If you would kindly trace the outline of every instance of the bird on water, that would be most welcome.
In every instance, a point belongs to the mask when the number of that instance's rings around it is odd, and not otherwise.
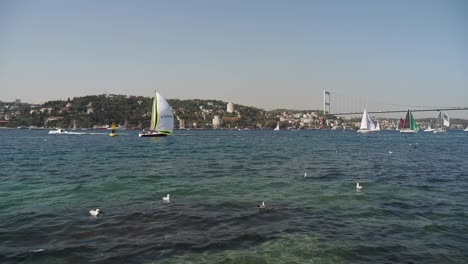
[[[360,182],[357,182],[356,185],[356,189],[357,191],[361,191],[363,187],[358,183]]]
[[[261,204],[260,204],[256,206],[260,209],[265,209],[266,207],[266,205],[264,201],[262,201]]]
[[[97,217],[99,215],[100,209],[98,208],[94,210],[90,210],[89,212],[91,216]]]

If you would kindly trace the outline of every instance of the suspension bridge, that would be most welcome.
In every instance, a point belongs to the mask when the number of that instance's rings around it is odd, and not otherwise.
[[[468,110],[468,107],[451,107],[429,106],[420,106],[396,104],[391,104],[373,101],[369,102],[368,98],[355,96],[344,95],[328,91],[323,91],[323,114],[327,116],[361,115],[364,109],[366,108],[368,113],[373,114],[382,114],[405,113],[410,109],[413,112],[429,112],[452,111]],[[374,110],[376,109],[384,109],[382,110]]]

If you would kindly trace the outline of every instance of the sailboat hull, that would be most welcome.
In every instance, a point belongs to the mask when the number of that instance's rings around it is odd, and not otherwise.
[[[150,132],[148,133],[139,133],[139,137],[164,137],[168,135],[166,134],[154,133]]]
[[[400,130],[400,133],[404,133],[411,134],[417,133],[419,131],[411,130],[402,130],[404,129]]]
[[[448,131],[444,129],[437,129],[432,132],[434,133],[445,133]]]

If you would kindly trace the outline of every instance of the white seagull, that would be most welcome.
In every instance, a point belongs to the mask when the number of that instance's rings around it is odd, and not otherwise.
[[[170,194],[167,194],[167,196],[163,197],[162,198],[163,201],[168,202],[170,201]]]
[[[98,209],[92,210],[89,211],[90,215],[95,216],[93,217],[97,217],[99,215],[100,209],[96,208]]]
[[[304,173],[304,178],[307,178],[307,173]]]
[[[262,201],[261,204],[260,204],[256,206],[260,209],[265,209],[266,207],[266,205],[264,201]]]
[[[361,191],[363,187],[358,183],[360,182],[357,182],[356,187],[356,189],[357,191]]]

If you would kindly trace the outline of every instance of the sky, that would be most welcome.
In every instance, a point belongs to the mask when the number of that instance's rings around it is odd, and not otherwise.
[[[332,92],[332,109],[343,111],[353,108],[366,107],[370,110],[384,110],[396,105],[404,109],[410,106],[468,106],[468,0],[412,1],[357,0],[353,1],[287,0],[190,0],[120,1],[2,0],[0,6],[0,101],[11,101],[17,99],[32,103],[106,93],[145,96],[153,96],[155,89],[168,99],[215,99],[263,108],[313,109],[322,108],[324,90]],[[468,111],[457,111],[452,115],[468,117]]]

